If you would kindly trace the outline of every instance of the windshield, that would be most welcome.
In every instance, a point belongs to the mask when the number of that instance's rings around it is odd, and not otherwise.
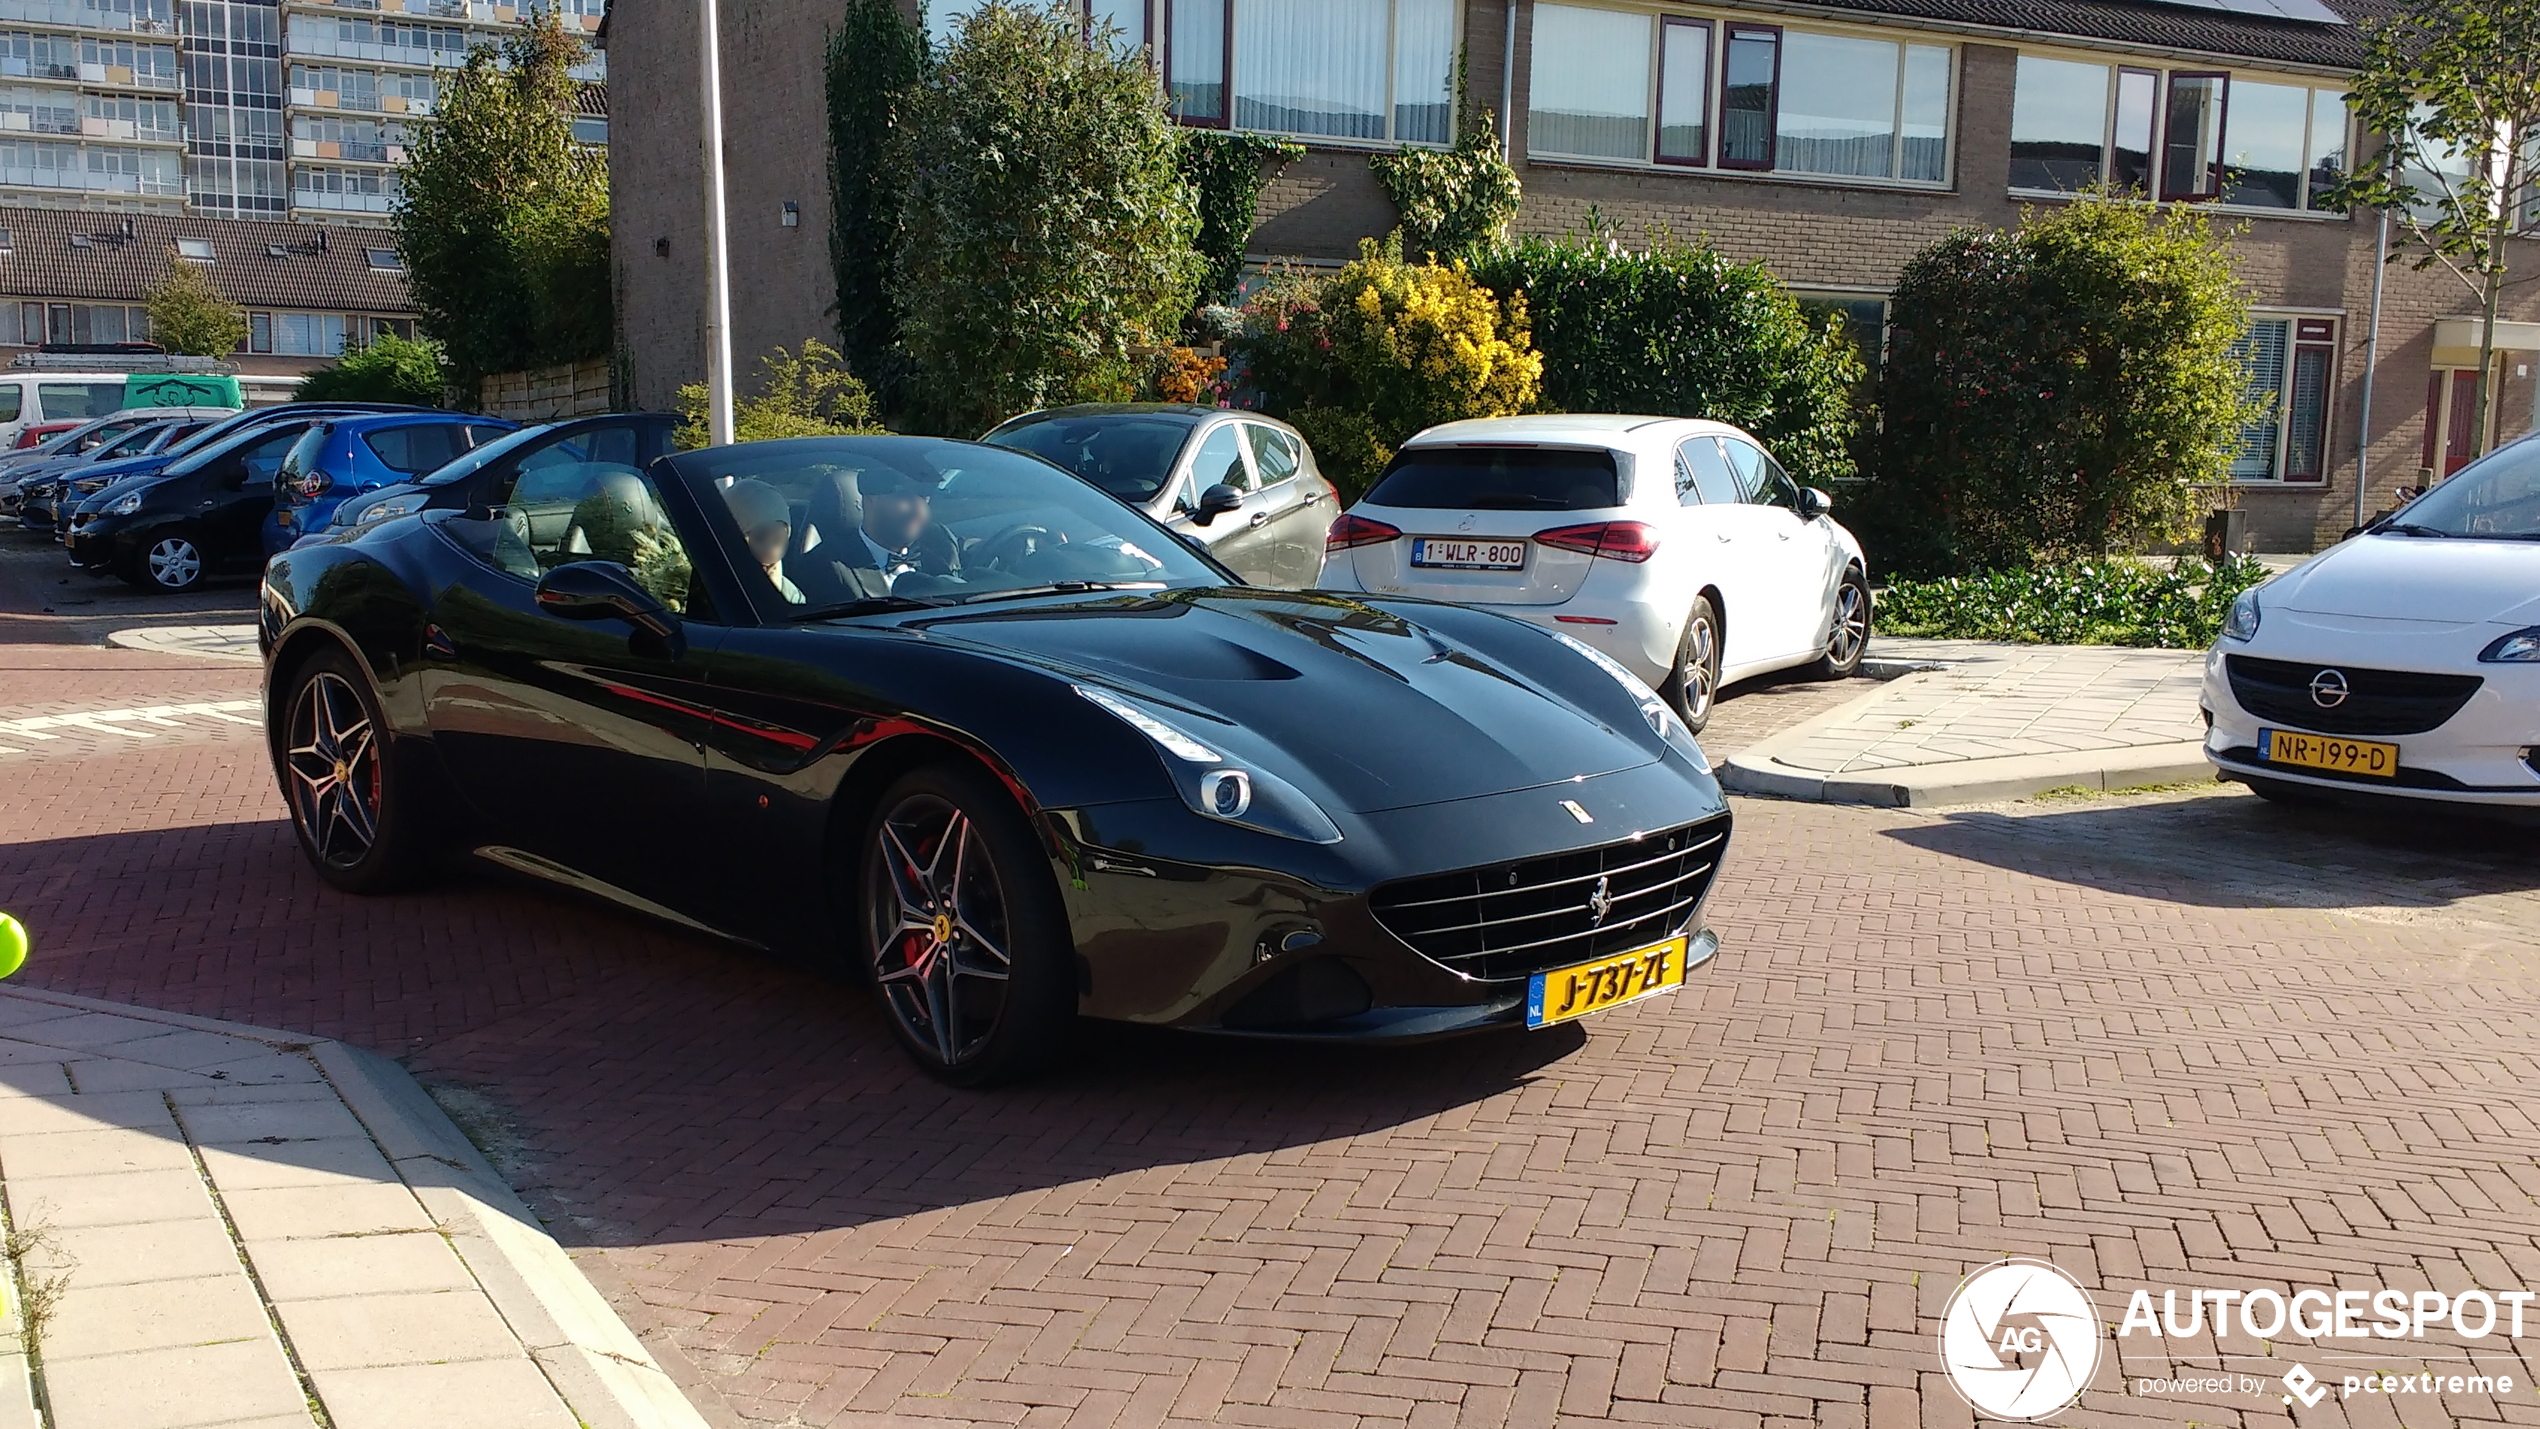
[[[2498,450],[2468,466],[2392,516],[2381,528],[2403,534],[2496,539],[2540,540],[2540,439],[2524,439]]]
[[[949,605],[1055,591],[1178,588],[1227,584],[1227,577],[1145,516],[1043,462],[980,444],[914,437],[807,438],[748,444],[683,455],[674,460],[764,616],[793,620],[905,604]]]
[[[1032,452],[1121,499],[1141,504],[1153,499],[1169,478],[1176,458],[1196,419],[1180,413],[1057,416],[993,433],[986,439],[996,445]]]
[[[438,486],[464,478],[530,441],[554,430],[554,424],[542,424],[523,428],[507,433],[498,439],[464,454],[416,479],[423,485]]]
[[[166,466],[161,474],[171,476],[185,475],[204,469],[229,453],[246,447],[270,445],[272,465],[278,466],[282,457],[305,433],[313,418],[268,423],[228,433],[226,438],[205,444],[199,441],[187,444],[187,454]]]

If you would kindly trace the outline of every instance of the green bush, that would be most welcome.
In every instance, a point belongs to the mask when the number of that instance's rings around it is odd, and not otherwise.
[[[409,340],[385,332],[363,347],[348,349],[334,365],[309,372],[294,390],[294,399],[386,402],[442,407],[449,384],[441,345],[426,339]]]
[[[2185,558],[2166,568],[2137,559],[2117,558],[1895,583],[1877,597],[1876,615],[1885,634],[2068,644],[2098,644],[2200,649],[2212,644],[2235,597],[2267,577],[2264,564],[2246,557],[2228,557],[2220,567]]]
[[[797,354],[780,346],[761,360],[760,392],[737,399],[734,414],[734,441],[745,442],[809,436],[870,434],[882,432],[869,388],[845,368],[839,353],[818,340],[806,338]],[[677,399],[682,420],[674,438],[682,451],[708,445],[708,392],[704,383],[680,387]]]
[[[1190,310],[1204,263],[1192,247],[1199,220],[1177,166],[1181,141],[1143,58],[1087,43],[1073,3],[1040,10],[990,0],[965,19],[953,43],[905,94],[891,138],[891,166],[904,177],[898,244],[888,291],[900,314],[901,344],[916,365],[909,419],[930,430],[971,436],[1015,412],[1057,403],[1124,398],[1134,390],[1150,351],[1169,342]]]
[[[1348,501],[1363,493],[1401,442],[1423,428],[1446,421],[1526,412],[1537,406],[1542,360],[1528,341],[1526,298],[1499,296],[1474,281],[1460,266],[1404,262],[1397,233],[1385,246],[1363,242],[1360,259],[1334,273],[1287,273],[1248,303],[1234,345],[1266,410],[1295,424],[1313,445],[1320,467]]]
[[[1501,296],[1523,296],[1543,365],[1543,403],[1554,410],[1701,417],[1730,423],[1757,435],[1802,484],[1828,488],[1852,475],[1856,417],[1851,393],[1862,372],[1857,352],[1833,327],[1811,324],[1773,274],[1760,263],[1733,261],[1709,248],[1661,238],[1644,252],[1631,252],[1606,239],[1575,236],[1527,239],[1491,250],[1475,266],[1474,277]]]
[[[849,0],[837,29],[830,34],[825,71],[832,207],[831,254],[836,286],[840,349],[847,364],[877,386],[888,405],[899,405],[904,362],[898,350],[899,319],[888,292],[901,203],[901,178],[890,162],[889,141],[907,90],[919,80],[926,62],[924,34],[903,15],[898,0]]]
[[[1890,351],[1879,389],[1881,429],[1856,511],[1873,562],[1910,576],[2027,567],[2176,539],[2192,511],[2192,487],[2224,481],[2252,408],[2244,396],[2246,374],[2231,350],[2245,330],[2246,306],[2226,246],[2203,215],[2095,194],[2028,215],[2017,233],[1959,230],[1908,261],[1890,306]]]

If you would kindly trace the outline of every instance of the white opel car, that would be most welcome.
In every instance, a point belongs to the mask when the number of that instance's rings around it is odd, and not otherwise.
[[[1752,436],[1720,422],[1639,416],[1568,414],[1486,419],[1443,424],[1411,437],[1363,499],[1334,521],[1327,539],[1320,585],[1331,590],[1424,597],[1487,608],[1569,635],[1618,662],[1667,696],[1690,728],[1701,729],[1722,684],[1772,670],[1812,665],[1830,678],[1851,674],[1867,649],[1871,614],[1864,559],[1855,537],[1829,517],[1830,497],[1798,486]]]
[[[2202,699],[2211,722],[2205,753],[2222,774],[2274,799],[2316,799],[2366,793],[2426,802],[2540,810],[2540,438],[2523,438],[2470,465],[2387,519],[2238,598],[2206,663]]]

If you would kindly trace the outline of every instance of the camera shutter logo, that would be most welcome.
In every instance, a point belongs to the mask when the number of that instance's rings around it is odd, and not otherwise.
[[[2029,1421],[2054,1415],[2072,1403],[2091,1380],[2099,1359],[2103,1329],[2094,1302],[2073,1278],[2043,1260],[2012,1258],[1983,1267],[1963,1281],[1945,1309],[1940,1334],[1940,1354],[1953,1387],[1979,1414],[2003,1420]]]

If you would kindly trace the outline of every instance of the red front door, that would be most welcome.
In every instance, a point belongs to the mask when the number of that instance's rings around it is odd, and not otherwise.
[[[2471,460],[2476,451],[2478,391],[2478,373],[2474,370],[2456,370],[2451,375],[2443,457],[2440,470],[2442,476],[2448,478]]]

